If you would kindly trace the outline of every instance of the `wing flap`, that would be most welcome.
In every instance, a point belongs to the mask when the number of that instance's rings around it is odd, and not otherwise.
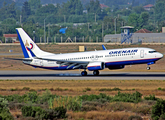
[[[84,64],[88,64],[90,62],[86,61],[71,61],[65,60],[53,59],[45,58],[41,58],[37,57],[36,59],[46,60],[51,61],[57,61],[57,64],[61,64],[65,62],[66,63],[71,63]]]
[[[55,59],[41,58],[37,57],[36,59],[46,60],[51,61],[56,61],[58,65],[59,64],[60,64],[59,68],[60,67],[64,65],[67,65],[68,66],[67,69],[72,68],[70,67],[74,66],[73,69],[77,69],[83,66],[85,69],[86,67],[89,63],[89,61],[75,61],[61,60]]]

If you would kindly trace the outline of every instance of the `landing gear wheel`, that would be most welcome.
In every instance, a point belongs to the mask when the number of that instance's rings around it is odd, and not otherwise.
[[[150,70],[150,67],[147,67],[147,70]]]
[[[86,71],[82,71],[81,74],[83,76],[87,76],[87,72]]]
[[[93,75],[98,76],[99,75],[99,71],[98,70],[94,70],[96,71],[93,71]]]

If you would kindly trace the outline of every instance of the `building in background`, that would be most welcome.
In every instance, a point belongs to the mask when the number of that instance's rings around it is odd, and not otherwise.
[[[147,9],[149,12],[154,5],[150,4],[149,4],[145,6],[143,6],[146,11]]]
[[[20,41],[17,41],[17,34],[3,34],[3,36],[5,39],[5,43],[8,43],[6,42],[11,43],[18,43]]]
[[[133,32],[132,39],[132,43],[135,44],[133,43],[138,43],[140,41],[143,43],[165,43],[165,28],[162,28],[162,33],[152,33],[151,31],[144,29],[139,30],[134,33]],[[117,43],[121,43],[121,34],[108,34],[110,35],[105,35],[104,40],[106,42]]]

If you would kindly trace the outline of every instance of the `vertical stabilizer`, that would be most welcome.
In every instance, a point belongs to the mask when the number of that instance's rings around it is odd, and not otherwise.
[[[23,53],[25,58],[29,58],[38,56],[45,55],[47,52],[42,51],[33,41],[28,35],[22,28],[18,28],[16,29],[18,36],[22,49]]]

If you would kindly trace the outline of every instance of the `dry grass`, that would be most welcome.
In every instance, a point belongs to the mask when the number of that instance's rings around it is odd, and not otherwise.
[[[77,119],[77,120],[82,118],[86,120],[128,120],[129,116],[134,115],[136,114],[132,113],[128,113],[123,111],[121,112],[114,112],[116,113],[112,112],[110,112],[106,111],[108,112],[102,111],[104,112],[100,111],[92,111],[88,112],[77,112],[79,113],[75,112],[67,112],[68,116],[68,118],[69,120],[73,120]]]
[[[50,89],[53,94],[61,95],[74,96],[86,94],[94,94],[105,93],[108,95],[113,95],[117,94],[118,91],[99,91],[99,89],[104,88],[119,88],[123,91],[120,92],[128,93],[132,93],[136,90],[143,94],[143,96],[145,96],[151,94],[155,94],[156,96],[157,97],[164,98],[165,94],[165,92],[164,91],[160,91],[156,90],[160,87],[160,88],[164,88],[165,84],[165,81],[151,80],[152,81],[142,80],[108,80],[110,81],[104,80],[82,80],[84,81],[78,80],[79,81],[73,80],[70,81],[66,80],[35,80],[37,81],[29,80],[22,80],[14,81],[4,80],[0,81],[0,94],[5,95],[18,94],[22,95],[23,94],[29,90],[33,89],[38,91],[41,95],[43,91],[44,93],[43,89]],[[105,106],[97,108],[98,109],[94,111],[82,112],[75,112],[69,111],[67,112],[69,120],[77,120],[82,118],[86,120],[86,119],[93,120],[103,120],[101,119],[108,120],[122,120],[120,119],[126,120],[132,115],[136,115],[141,116],[146,120],[150,118],[150,113],[152,106],[155,103],[149,103],[148,101],[144,101],[137,104],[131,103],[118,102],[108,103]],[[21,116],[21,112],[18,110],[13,110],[11,112],[13,116]],[[16,91],[11,91],[11,89],[16,89]]]
[[[156,96],[157,97],[165,99],[165,92],[162,90],[158,90],[158,88],[165,88],[165,81],[155,80],[107,80],[109,81],[105,80],[72,80],[71,81],[65,80],[34,80],[36,81],[30,80],[25,80],[11,81],[7,80],[3,81],[4,80],[0,81],[0,94],[4,95],[17,94],[23,94],[28,90],[22,90],[26,88],[27,88],[35,90],[41,93],[45,90],[43,89],[50,89],[53,94],[62,95],[74,96],[88,94],[94,94],[105,93],[108,95],[113,95],[117,94],[118,91],[98,91],[102,88],[112,89],[113,88],[119,88],[123,91],[120,92],[125,92],[132,93],[136,91],[137,91],[143,94],[143,96],[149,95],[151,94],[155,94]]]

